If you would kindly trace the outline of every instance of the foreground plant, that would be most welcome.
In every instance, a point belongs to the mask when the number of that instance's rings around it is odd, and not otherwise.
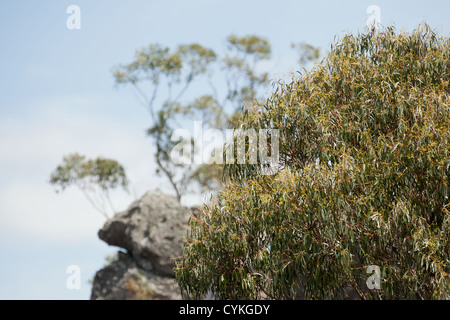
[[[450,38],[437,36],[426,24],[410,33],[398,32],[390,27],[382,31],[346,36],[333,45],[329,54],[313,69],[289,84],[280,84],[264,105],[257,105],[245,114],[244,129],[280,129],[280,171],[273,176],[261,175],[261,165],[227,165],[225,169],[232,181],[220,194],[214,205],[206,207],[193,219],[181,259],[177,262],[176,277],[184,293],[191,298],[202,298],[209,290],[219,299],[294,299],[300,290],[307,299],[345,299],[349,289],[362,299],[450,299],[450,204],[449,199],[450,157]],[[377,266],[381,269],[379,290],[368,290],[366,270],[368,266]]]

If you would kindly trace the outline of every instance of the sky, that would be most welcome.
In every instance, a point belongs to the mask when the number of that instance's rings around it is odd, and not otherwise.
[[[274,80],[297,67],[295,53],[290,49],[291,42],[306,42],[327,51],[335,36],[364,30],[370,14],[366,9],[371,5],[379,6],[381,25],[394,25],[399,29],[411,30],[424,20],[440,33],[448,36],[450,29],[450,1],[343,1],[189,0],[146,1],[90,0],[19,0],[0,2],[0,253],[0,299],[52,300],[89,299],[91,287],[89,282],[105,263],[105,257],[118,251],[97,238],[97,231],[105,222],[105,218],[91,207],[78,190],[70,188],[58,195],[48,182],[50,174],[66,154],[78,152],[90,157],[102,156],[115,159],[124,165],[130,181],[130,195],[118,190],[112,194],[116,211],[125,210],[133,200],[158,187],[164,192],[172,193],[166,181],[155,175],[152,144],[144,131],[150,124],[148,115],[129,88],[115,86],[111,71],[114,66],[132,61],[135,50],[151,43],[159,43],[173,48],[177,45],[196,42],[221,52],[226,36],[254,34],[268,38],[272,45],[272,61],[265,66]],[[80,29],[67,29],[68,16],[67,9],[71,4],[80,7]],[[66,271],[73,265],[78,267],[81,282],[79,288],[66,284],[72,275]],[[201,201],[199,196],[186,201]]]

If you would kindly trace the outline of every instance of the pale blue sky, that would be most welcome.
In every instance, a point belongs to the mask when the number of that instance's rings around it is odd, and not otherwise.
[[[173,47],[182,43],[197,42],[220,52],[227,36],[233,33],[238,35],[255,34],[269,38],[273,46],[273,62],[270,67],[273,76],[295,69],[295,55],[290,48],[291,42],[307,42],[326,50],[335,35],[363,30],[368,16],[365,9],[373,3],[381,8],[381,23],[411,30],[421,21],[427,21],[433,28],[448,35],[450,28],[450,1],[256,1],[168,0],[164,1],[66,0],[20,0],[0,2],[0,62],[1,66],[0,101],[0,253],[0,299],[89,299],[90,288],[88,281],[104,263],[104,257],[116,251],[99,240],[96,233],[105,221],[75,189],[57,196],[47,182],[49,174],[65,154],[76,151],[91,156],[100,155],[113,158],[124,164],[130,176],[134,195],[114,194],[118,209],[124,209],[133,198],[156,186],[169,191],[164,180],[154,177],[150,141],[145,137],[144,130],[149,125],[147,115],[129,89],[115,89],[110,70],[116,64],[129,62],[137,48],[156,42]],[[80,265],[82,284],[80,291],[66,289],[66,268],[71,264]],[[67,30],[66,25],[66,9],[71,3],[81,7],[81,30]]]

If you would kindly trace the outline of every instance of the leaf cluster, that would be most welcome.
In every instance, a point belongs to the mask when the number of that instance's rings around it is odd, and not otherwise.
[[[400,32],[391,27],[381,31],[347,35],[333,44],[330,52],[320,64],[291,83],[279,85],[264,104],[257,104],[245,112],[244,129],[280,129],[279,172],[271,176],[261,174],[261,164],[228,165],[226,169],[232,181],[219,196],[214,205],[206,206],[192,221],[182,257],[177,263],[176,277],[183,290],[192,298],[201,298],[209,289],[220,299],[252,299],[256,298],[293,299],[301,291],[306,298],[317,299],[347,298],[350,289],[362,299],[450,299],[450,39],[436,34],[428,25],[422,25],[410,33]],[[365,269],[371,265],[379,266],[381,271],[381,290],[367,290]]]

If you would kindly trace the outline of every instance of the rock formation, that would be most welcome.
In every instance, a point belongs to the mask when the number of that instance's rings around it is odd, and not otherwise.
[[[98,233],[100,239],[111,245],[125,249],[125,252],[119,251],[117,257],[108,265],[96,273],[93,283],[91,299],[181,299],[180,289],[175,281],[173,269],[175,265],[174,258],[180,256],[184,237],[186,233],[190,213],[189,209],[181,206],[175,197],[164,194],[159,191],[149,191],[140,199],[131,204],[127,210],[116,214],[112,219],[108,220]]]

